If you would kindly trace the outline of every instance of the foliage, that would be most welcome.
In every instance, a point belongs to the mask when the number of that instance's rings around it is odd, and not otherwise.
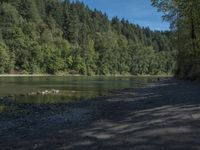
[[[8,72],[10,68],[9,69],[10,65],[9,67],[10,64],[9,63],[10,60],[7,48],[4,43],[0,42],[0,73],[8,73]]]
[[[171,32],[152,31],[148,28],[141,28],[140,26],[130,23],[126,20],[115,17],[110,21],[107,15],[97,10],[91,10],[81,2],[71,2],[68,0],[17,0],[13,1],[9,0],[2,0],[0,3],[0,40],[2,41],[0,45],[0,54],[1,60],[0,69],[0,73],[9,72],[13,70],[22,72],[33,73],[47,73],[54,74],[58,72],[65,72],[88,75],[125,74],[166,74],[173,73],[175,66],[175,49],[171,37]]]
[[[168,21],[170,21],[173,28],[176,34],[176,42],[178,49],[179,54],[178,57],[178,66],[177,75],[182,78],[193,78],[200,77],[200,71],[199,67],[200,61],[200,4],[199,0],[152,0],[152,2],[153,6],[158,7],[158,11],[162,11],[165,13],[164,18]]]

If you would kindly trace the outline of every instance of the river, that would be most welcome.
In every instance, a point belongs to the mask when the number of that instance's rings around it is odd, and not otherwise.
[[[44,104],[49,103],[65,103],[71,101],[77,101],[104,95],[109,93],[109,91],[126,88],[132,88],[144,85],[158,78],[154,77],[137,77],[131,76],[127,77],[115,77],[111,76],[103,77],[99,77],[77,76],[63,76],[65,77],[57,76],[44,76],[40,77],[0,77],[0,97],[10,96],[14,101],[21,103],[40,103]],[[50,91],[53,89],[59,91],[59,93],[43,94],[28,95],[28,93],[35,93],[41,91]]]

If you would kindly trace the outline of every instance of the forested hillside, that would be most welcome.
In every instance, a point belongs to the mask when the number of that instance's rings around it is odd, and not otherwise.
[[[168,21],[170,21],[172,28],[174,31],[176,38],[176,43],[178,50],[178,63],[177,76],[181,78],[195,79],[200,78],[200,1],[198,0],[152,0],[152,4],[160,10],[158,11],[162,11],[166,14],[162,17]]]
[[[80,2],[71,2],[67,0],[63,1],[59,0],[0,0],[0,73],[47,73],[54,74],[60,72],[65,72],[75,74],[96,75],[119,74],[170,74],[174,72],[176,61],[175,63],[176,52],[171,39],[172,36],[170,32],[152,31],[148,28],[143,28],[137,25],[131,24],[127,20],[115,18],[109,20],[107,15],[97,10],[92,10]]]

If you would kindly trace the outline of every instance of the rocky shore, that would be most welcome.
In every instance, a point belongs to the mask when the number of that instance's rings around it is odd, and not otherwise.
[[[11,149],[18,149],[22,150],[31,149],[85,149],[99,149],[110,150],[115,149],[156,150],[196,150],[200,149],[199,143],[200,139],[200,83],[194,82],[187,82],[172,79],[165,81],[161,81],[139,88],[114,91],[108,96],[104,96],[89,100],[65,104],[50,104],[46,105],[30,104],[17,104],[10,100],[6,99],[1,99],[0,104],[6,106],[12,106],[11,110],[0,113],[0,147],[2,150]]]

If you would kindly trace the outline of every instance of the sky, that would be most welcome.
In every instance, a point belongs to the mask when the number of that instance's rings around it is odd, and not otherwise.
[[[101,11],[106,13],[110,19],[115,16],[117,16],[120,18],[124,18],[130,21],[131,23],[138,24],[141,26],[148,27],[153,30],[169,30],[169,23],[163,21],[162,18],[162,13],[158,13],[156,8],[152,7],[151,4],[151,0],[78,0],[84,2],[85,4],[89,6],[89,8],[94,9],[101,10]]]

